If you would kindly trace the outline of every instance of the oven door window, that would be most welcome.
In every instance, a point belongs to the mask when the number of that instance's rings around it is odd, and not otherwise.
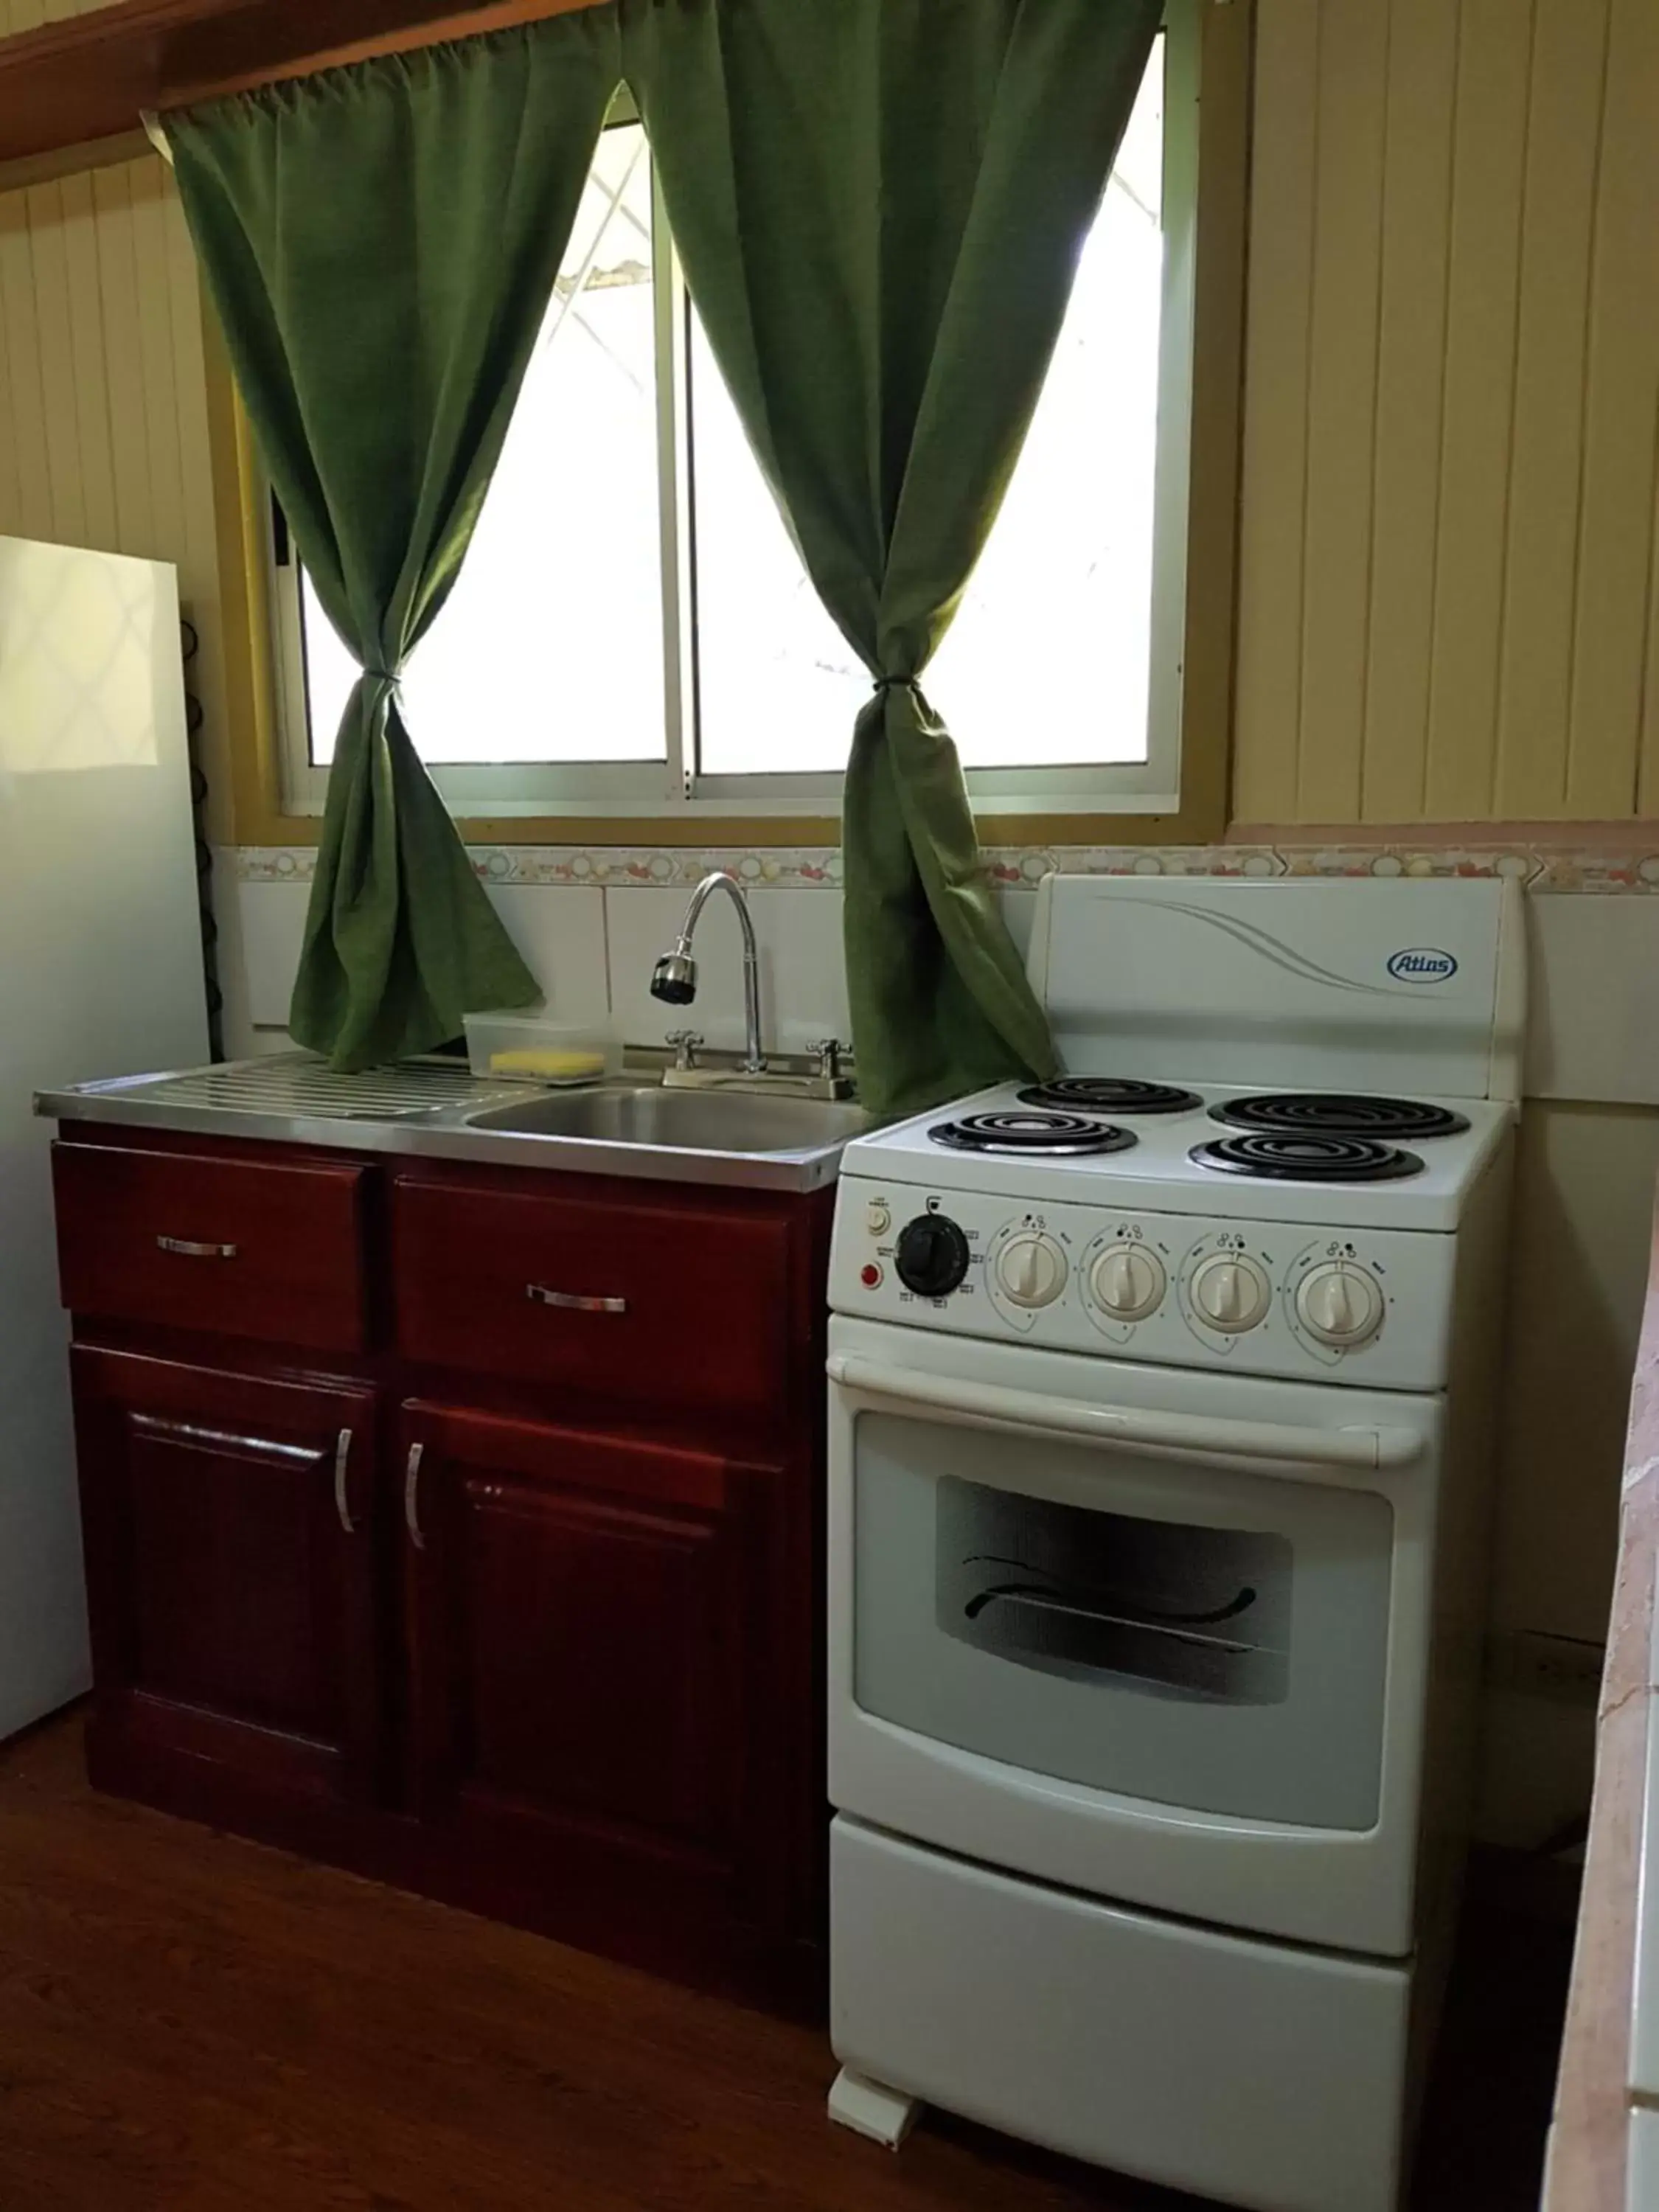
[[[963,1429],[908,1417],[866,1413],[855,1428],[855,1697],[864,1711],[962,1750],[1088,1786],[1197,1810],[1310,1826],[1362,1830],[1375,1824],[1379,1800],[1393,1525],[1389,1502],[1373,1492]]]
[[[1071,1680],[1110,1677],[1155,1694],[1241,1705],[1279,1703],[1289,1695],[1292,1546],[1283,1534],[1146,1519],[1037,1499],[947,1476],[937,1489],[936,1619],[939,1631],[1003,1659]]]

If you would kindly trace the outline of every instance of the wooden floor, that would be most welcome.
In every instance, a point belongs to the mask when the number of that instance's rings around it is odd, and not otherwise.
[[[1172,2212],[1194,2202],[1080,2169],[932,2115],[897,2159],[827,2125],[822,2103],[832,2068],[823,2039],[507,1929],[90,1793],[81,1779],[77,1723],[61,1720],[0,1752],[0,2207],[6,2212],[888,2212],[947,2206],[953,2212]],[[1508,1923],[1475,1929],[1464,1948],[1414,2202],[1422,2212],[1532,2212],[1565,1966],[1564,1939],[1554,1932]]]

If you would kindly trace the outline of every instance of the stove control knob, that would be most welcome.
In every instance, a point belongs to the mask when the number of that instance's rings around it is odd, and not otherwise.
[[[933,1213],[915,1218],[900,1231],[895,1251],[895,1266],[901,1281],[914,1293],[934,1298],[945,1297],[962,1285],[969,1269],[969,1249],[966,1235],[956,1223],[943,1215]]]
[[[1298,1317],[1305,1330],[1322,1343],[1341,1348],[1358,1346],[1372,1339],[1382,1323],[1384,1304],[1382,1289],[1370,1269],[1352,1262],[1316,1266],[1303,1278],[1295,1298]]]
[[[1265,1272],[1255,1261],[1242,1254],[1218,1253],[1201,1261],[1189,1284],[1191,1302],[1198,1317],[1213,1329],[1226,1334],[1242,1334],[1258,1325],[1266,1316],[1271,1303],[1271,1287]]]
[[[1156,1254],[1140,1244],[1122,1243],[1109,1247],[1095,1261],[1090,1273],[1089,1288],[1092,1303],[1112,1319],[1125,1322],[1137,1322],[1155,1311],[1164,1297],[1167,1280],[1164,1267]]]
[[[1036,1231],[1023,1231],[1008,1237],[1000,1247],[994,1264],[998,1286],[1010,1302],[1023,1308],[1037,1309],[1053,1304],[1065,1287],[1068,1267],[1061,1249],[1049,1237]]]

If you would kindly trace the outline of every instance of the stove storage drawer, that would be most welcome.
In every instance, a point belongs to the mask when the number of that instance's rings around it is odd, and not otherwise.
[[[52,1148],[62,1296],[66,1308],[85,1318],[258,1340],[318,1352],[349,1354],[363,1350],[368,1338],[362,1199],[368,1168],[331,1161],[259,1159],[60,1141]]]
[[[840,1818],[832,1826],[831,2040],[837,2059],[868,2078],[1056,2150],[1188,2192],[1297,2212],[1395,2212],[1413,1978],[1407,1966],[1267,1942],[1124,1909],[1109,1899],[1043,1887]]]
[[[726,1416],[781,1422],[779,1382],[788,1358],[792,1238],[787,1218],[777,1208],[678,1188],[663,1199],[647,1187],[617,1182],[592,1197],[571,1194],[569,1177],[550,1178],[546,1196],[472,1177],[421,1170],[396,1177],[392,1207],[397,1340],[403,1356],[422,1364],[507,1377],[558,1390],[561,1401],[621,1401],[647,1417]]]

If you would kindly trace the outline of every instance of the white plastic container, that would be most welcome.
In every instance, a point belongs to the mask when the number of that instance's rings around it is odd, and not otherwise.
[[[595,1083],[619,1072],[622,1063],[622,1042],[605,1024],[564,1024],[533,1012],[467,1014],[464,1022],[471,1069],[477,1077],[520,1081],[543,1087],[570,1087]]]

